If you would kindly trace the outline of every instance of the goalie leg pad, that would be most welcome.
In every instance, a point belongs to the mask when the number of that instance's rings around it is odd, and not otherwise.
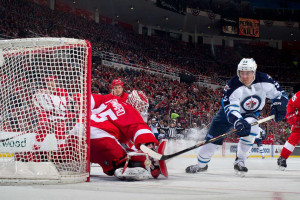
[[[159,167],[162,175],[166,177],[167,179],[168,177],[168,175],[167,166],[165,162],[166,161],[160,160],[159,161]],[[163,155],[164,153],[167,142],[167,140],[161,140],[163,141],[159,144],[158,148],[158,152],[157,150],[158,153]]]
[[[120,168],[116,169],[114,175],[121,180],[128,181],[138,181],[145,180],[151,178],[149,171],[144,168],[140,167],[136,167],[132,168],[127,167],[124,171],[124,168]]]
[[[153,165],[148,155],[144,153],[134,152],[129,152],[126,157],[126,159],[125,159],[121,159],[118,163],[118,165],[122,165],[123,162],[124,167],[116,169],[114,175],[121,180],[131,181],[138,180],[143,180],[148,179],[152,176],[153,178],[152,171]],[[124,162],[125,160],[126,160],[125,165]]]

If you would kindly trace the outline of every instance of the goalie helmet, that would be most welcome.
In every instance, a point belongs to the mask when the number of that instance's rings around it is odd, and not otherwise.
[[[141,115],[145,122],[146,120],[147,122],[147,117],[148,109],[149,105],[147,96],[141,91],[133,90],[128,96],[127,103],[134,107]]]
[[[119,85],[123,87],[123,82],[118,78],[119,79],[114,79],[111,83],[111,88],[113,88],[115,86]]]
[[[254,81],[257,67],[257,65],[254,59],[252,58],[243,58],[238,65],[237,72],[237,74],[240,80],[241,80],[239,71],[253,71],[254,75],[253,81]]]

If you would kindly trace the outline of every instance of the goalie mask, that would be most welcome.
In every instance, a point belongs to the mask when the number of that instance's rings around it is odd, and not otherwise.
[[[254,59],[252,58],[243,58],[238,65],[237,71],[237,75],[238,75],[240,81],[245,84],[242,80],[241,77],[240,72],[243,71],[249,71],[253,72],[253,80],[249,83],[247,84],[249,85],[253,84],[252,83],[255,79],[256,72],[257,66],[257,65]]]
[[[128,103],[136,109],[141,115],[145,122],[147,121],[147,117],[148,109],[149,105],[147,96],[141,91],[133,90],[129,95],[127,100],[127,104]]]

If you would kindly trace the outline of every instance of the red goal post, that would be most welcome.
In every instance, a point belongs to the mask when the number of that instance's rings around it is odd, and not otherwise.
[[[85,40],[65,38],[29,38],[24,39],[0,40],[0,184],[31,183],[72,183],[89,181],[89,143],[90,135],[89,131],[91,76],[91,59],[92,55],[91,44]]]

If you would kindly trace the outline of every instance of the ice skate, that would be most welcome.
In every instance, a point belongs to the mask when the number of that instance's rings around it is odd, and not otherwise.
[[[286,158],[285,160],[284,158],[280,156],[277,161],[278,167],[279,170],[284,171],[287,166],[286,162]]]
[[[196,165],[192,165],[186,168],[186,173],[195,173],[200,172],[207,171],[208,167],[208,165],[206,165],[206,166],[202,168],[197,164]]]
[[[248,170],[246,166],[245,168],[244,160],[239,160],[241,159],[236,158],[236,160],[234,164],[235,175],[242,177],[244,177],[246,172],[248,172]]]
[[[132,168],[127,167],[123,173],[123,168],[119,168],[116,170],[115,171],[114,175],[121,180],[130,181],[139,181],[148,179],[152,177],[149,172],[144,168],[140,167],[136,167]]]

